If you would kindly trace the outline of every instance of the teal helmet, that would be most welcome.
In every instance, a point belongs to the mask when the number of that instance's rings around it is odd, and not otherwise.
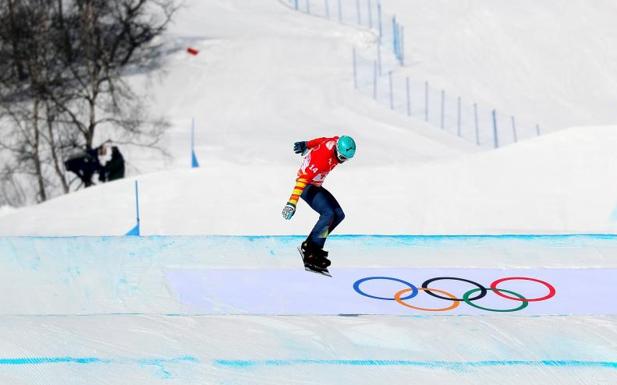
[[[356,145],[354,140],[352,137],[343,135],[337,140],[336,147],[337,155],[338,159],[342,162],[346,160],[354,157],[356,150]]]

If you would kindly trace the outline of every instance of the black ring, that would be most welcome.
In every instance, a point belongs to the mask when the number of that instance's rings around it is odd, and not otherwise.
[[[480,289],[480,294],[472,298],[467,299],[470,301],[476,300],[484,297],[487,293],[487,289],[481,285],[473,281],[461,278],[453,277],[437,277],[425,281],[421,287],[425,289],[424,291],[428,294],[434,297],[447,300],[454,301],[464,301],[464,298],[454,298],[444,297],[434,293],[429,290],[428,285],[434,281],[441,280],[454,280],[466,282],[472,284],[476,286]]]

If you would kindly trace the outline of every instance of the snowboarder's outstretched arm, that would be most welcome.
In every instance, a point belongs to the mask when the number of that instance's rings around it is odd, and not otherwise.
[[[295,213],[297,203],[304,189],[308,183],[308,180],[302,177],[298,177],[296,180],[296,183],[289,199],[282,212],[283,217],[288,220],[292,218]]]
[[[311,149],[317,146],[325,141],[329,140],[331,138],[322,137],[314,139],[307,141],[294,142],[294,151],[296,154],[300,154],[303,156]]]

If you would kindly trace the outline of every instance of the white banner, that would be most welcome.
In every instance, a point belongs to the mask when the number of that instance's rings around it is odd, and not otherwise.
[[[617,314],[617,284],[617,269],[417,269],[403,268],[371,269],[341,268],[333,271],[334,277],[330,278],[296,269],[174,269],[166,271],[165,276],[177,300],[191,313],[215,314],[314,315],[367,314],[412,315],[441,314],[446,315],[499,314],[536,315],[592,314],[597,315]]]

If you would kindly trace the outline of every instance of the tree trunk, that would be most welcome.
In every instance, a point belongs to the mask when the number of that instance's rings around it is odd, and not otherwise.
[[[9,17],[10,21],[11,35],[12,38],[11,41],[13,52],[13,56],[15,63],[15,74],[18,79],[23,80],[27,78],[21,58],[18,41],[19,39],[18,32],[16,24],[15,15],[14,0],[8,0]]]
[[[36,96],[33,103],[33,119],[32,124],[34,132],[33,155],[32,153],[35,169],[36,175],[38,183],[39,191],[39,197],[41,201],[46,201],[47,197],[41,159],[39,121],[39,109],[40,101]]]
[[[89,118],[88,127],[86,135],[86,144],[88,148],[92,148],[93,142],[96,126],[96,99],[92,98],[94,99],[89,100]]]
[[[64,13],[63,0],[57,0],[58,13],[59,25],[61,32],[63,36],[64,54],[68,64],[71,64],[73,61],[73,55],[68,28],[65,25],[65,18]]]
[[[53,162],[54,169],[61,183],[63,190],[65,194],[69,193],[70,189],[64,173],[62,168],[60,164],[60,160],[58,156],[58,150],[54,135],[53,122],[54,118],[52,113],[49,110],[49,105],[47,105],[46,110],[47,120],[47,124],[49,139],[49,144]]]
[[[98,77],[98,64],[97,35],[95,29],[95,10],[91,1],[85,3],[84,15],[86,32],[84,35],[87,40],[87,50],[86,57],[88,68],[88,73],[89,77],[88,81],[90,87],[88,100],[89,108],[89,117],[87,134],[86,139],[87,148],[92,148],[93,141],[96,127],[96,114],[97,98],[99,86]]]

